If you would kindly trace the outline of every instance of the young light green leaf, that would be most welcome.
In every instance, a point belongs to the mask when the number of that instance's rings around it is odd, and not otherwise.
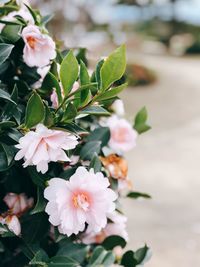
[[[104,61],[103,66],[102,66],[100,71],[101,81],[101,90],[104,91],[110,87],[113,83],[121,78],[125,71],[126,67],[126,52],[125,45],[123,45],[117,49]]]
[[[28,101],[28,103],[26,109],[25,121],[25,125],[27,128],[31,128],[39,123],[44,119],[45,115],[45,108],[41,98],[36,92],[34,92]]]
[[[79,69],[78,63],[76,57],[74,56],[72,51],[69,51],[68,53],[63,60],[61,64],[60,73],[60,77],[61,81],[64,91],[65,96],[69,94],[72,88],[75,81],[77,80]]]

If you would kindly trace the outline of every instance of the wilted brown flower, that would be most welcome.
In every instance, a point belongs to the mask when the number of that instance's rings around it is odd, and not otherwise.
[[[110,176],[116,179],[126,179],[128,170],[128,165],[126,160],[122,157],[116,155],[116,154],[112,154],[106,157],[100,157],[101,161],[104,166],[109,172]]]

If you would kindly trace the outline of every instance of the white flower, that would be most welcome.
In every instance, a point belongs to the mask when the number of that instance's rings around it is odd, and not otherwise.
[[[88,228],[86,232],[87,233],[84,233],[81,239],[83,243],[87,244],[96,243],[102,243],[104,240],[106,238],[113,235],[117,235],[123,237],[127,242],[128,238],[128,234],[126,228],[126,224],[127,220],[126,216],[123,215],[118,213],[118,212],[115,211],[109,214],[108,213],[108,217],[111,221],[102,229],[100,233],[96,234],[95,232],[91,232]]]
[[[21,226],[19,220],[16,215],[8,215],[4,218],[0,216],[0,223],[4,225],[7,225],[9,230],[14,233],[14,234],[18,236],[19,234],[20,236],[21,230]]]
[[[109,140],[109,145],[115,152],[120,154],[122,153],[130,150],[136,146],[136,139],[138,135],[136,131],[137,130],[134,130],[130,123],[126,120],[122,118],[120,118],[115,115],[114,115],[107,119],[106,124],[110,129],[111,135],[110,142]]]
[[[52,161],[52,162],[63,161],[70,161],[66,154],[64,150],[74,149],[78,143],[77,137],[69,133],[64,131],[54,130],[49,129],[42,124],[38,124],[35,131],[28,132],[25,136],[20,138],[19,143],[16,147],[21,150],[15,155],[15,160],[19,160],[23,158],[25,161],[23,165],[25,168],[29,165],[36,165],[37,171],[44,173],[48,170],[48,163]]]
[[[111,106],[111,108],[114,112],[116,115],[120,116],[124,116],[125,112],[124,105],[123,101],[120,99],[116,99],[118,100],[115,100]]]
[[[9,211],[12,215],[16,215],[20,216],[22,214],[27,210],[33,206],[33,198],[29,198],[28,200],[27,196],[23,193],[19,194],[20,195],[13,193],[8,193],[3,199],[6,204],[9,208],[10,211]]]
[[[22,32],[21,34],[25,44],[23,52],[23,57],[24,61],[28,66],[32,67],[36,66],[37,67],[43,67],[49,64],[51,60],[55,58],[56,57],[55,44],[51,37],[46,34],[41,33],[40,28],[34,25],[30,25],[26,27],[25,27]]]
[[[110,184],[108,179],[104,177],[101,172],[96,173],[92,170],[88,171],[85,167],[79,167],[76,171],[74,175],[71,176],[69,182],[59,178],[54,178],[49,181],[49,185],[44,192],[44,197],[49,201],[46,207],[46,212],[50,215],[49,220],[54,226],[58,226],[60,232],[69,236],[73,234],[77,234],[85,229],[86,224],[87,222],[89,231],[98,233],[101,229],[105,227],[107,223],[107,215],[115,209],[115,205],[114,201],[116,200],[117,196],[114,191],[108,188]]]

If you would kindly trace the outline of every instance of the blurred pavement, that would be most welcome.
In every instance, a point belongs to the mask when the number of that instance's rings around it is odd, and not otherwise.
[[[200,206],[199,202],[200,198],[200,58],[179,58],[151,56],[146,56],[139,59],[140,63],[153,68],[157,73],[159,81],[153,85],[145,87],[129,88],[122,94],[129,119],[139,109],[146,104],[149,114],[149,122],[153,129],[147,133],[140,136],[138,142],[136,149],[127,155],[129,163],[129,175],[134,184],[134,190],[148,193],[152,195],[152,200],[125,201],[124,206],[129,219],[128,224],[130,239],[130,246],[137,248],[146,242],[151,248],[153,252],[153,256],[150,262],[144,266],[151,267],[200,267]]]

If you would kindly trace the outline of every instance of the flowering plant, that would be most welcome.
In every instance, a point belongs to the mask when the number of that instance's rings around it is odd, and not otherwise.
[[[81,50],[77,51],[67,50],[62,51],[49,35],[45,25],[49,21],[50,16],[42,17],[38,10],[33,10],[26,1],[3,0],[0,9],[1,22],[0,45],[0,100],[1,104],[0,111],[1,120],[0,125],[0,232],[0,266],[19,267],[31,265],[36,266],[85,266],[89,267],[100,266],[142,266],[149,256],[149,250],[146,245],[136,251],[124,251],[128,236],[126,230],[126,218],[123,214],[119,204],[122,197],[138,198],[150,196],[132,190],[130,181],[127,177],[127,163],[122,153],[134,148],[138,135],[150,129],[146,123],[147,117],[147,112],[145,108],[141,109],[136,116],[133,125],[124,118],[123,102],[117,96],[127,85],[120,82],[126,68],[125,48],[124,44],[104,59],[100,60],[91,75],[87,68],[87,62]]]

